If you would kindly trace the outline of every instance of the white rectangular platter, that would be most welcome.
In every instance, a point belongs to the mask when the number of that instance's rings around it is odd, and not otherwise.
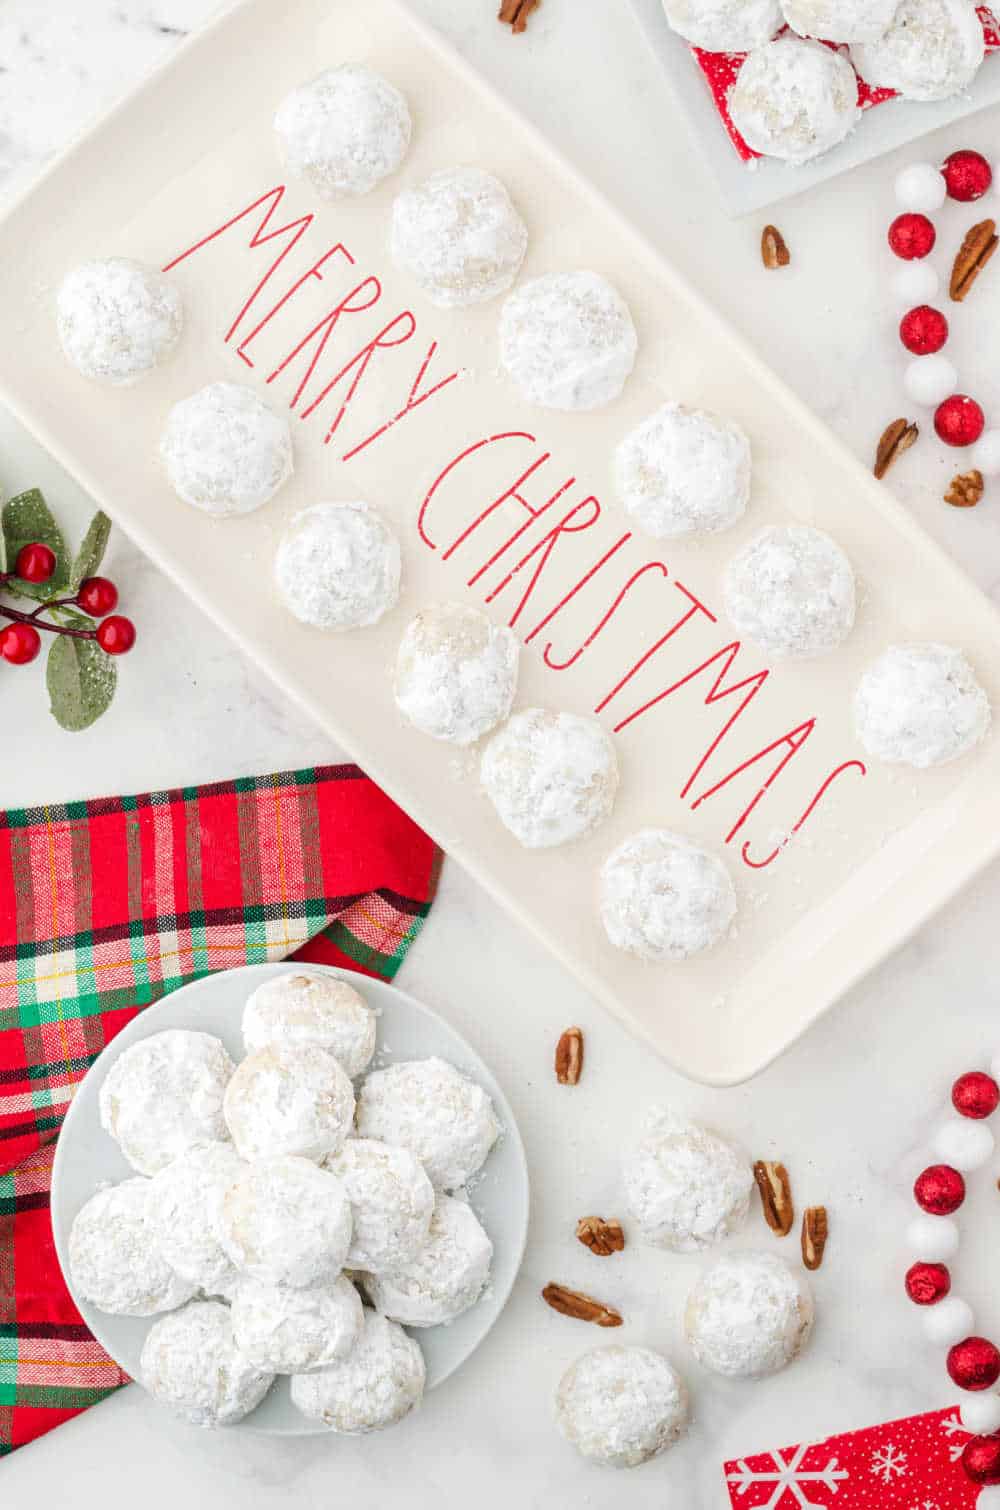
[[[998,618],[989,604],[803,406],[646,243],[433,35],[391,0],[249,0],[192,44],[62,160],[0,226],[0,396],[153,557],[416,818],[561,958],[582,984],[676,1067],[701,1080],[731,1084],[758,1072],[1000,847],[1000,739],[993,737],[962,763],[918,776],[864,765],[851,727],[851,693],[862,667],[890,641],[936,637],[964,646],[999,707]],[[621,288],[637,320],[641,355],[623,398],[596,415],[557,414],[527,407],[497,368],[495,304],[461,314],[435,312],[386,255],[387,214],[395,189],[455,162],[482,165],[505,179],[532,232],[525,276],[583,265],[601,270]],[[445,598],[472,602],[512,625],[524,644],[518,704],[595,712],[616,735],[624,777],[615,814],[593,838],[563,849],[527,853],[503,830],[477,786],[475,760],[408,730],[393,707],[390,673],[401,629],[418,608]],[[668,397],[717,409],[746,427],[755,452],[754,498],[746,520],[725,536],[664,547],[631,531],[612,490],[612,452],[621,436]],[[844,649],[820,661],[772,668],[751,644],[738,645],[721,612],[719,578],[729,554],[763,524],[798,519],[829,529],[851,554],[861,585],[858,626]],[[682,966],[652,967],[613,950],[597,919],[594,884],[601,859],[630,832],[656,824],[688,834],[726,857],[740,896],[739,924],[723,946]],[[342,60],[368,61],[409,97],[415,118],[414,148],[397,181],[362,202],[329,207],[281,173],[270,126],[276,103],[297,83]],[[220,377],[249,383],[291,413],[296,477],[264,510],[216,522],[179,504],[158,468],[157,443],[170,404]],[[276,541],[295,512],[322,499],[374,501],[402,536],[405,580],[400,607],[371,631],[331,638],[296,625],[274,599],[269,580]],[[53,290],[67,268],[90,255],[127,254],[173,270],[189,310],[186,335],[172,364],[131,390],[107,390],[84,382],[60,358],[52,315]],[[335,307],[365,304],[360,285],[375,299],[315,334]],[[122,674],[142,675],[141,651]]]
[[[1000,101],[1000,52],[989,55],[969,89],[953,98],[929,104],[892,100],[865,112],[855,131],[839,146],[813,162],[798,166],[760,159],[749,164],[742,161],[734,149],[719,116],[706,81],[686,44],[667,26],[661,0],[630,0],[633,10],[663,70],[670,93],[679,100],[700,148],[719,186],[725,205],[737,217],[776,204],[865,162],[876,159],[943,126],[962,119]]]

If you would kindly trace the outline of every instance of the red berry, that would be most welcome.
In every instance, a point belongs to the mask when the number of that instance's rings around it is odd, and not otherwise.
[[[942,164],[941,170],[949,197],[959,202],[972,202],[982,197],[990,187],[992,180],[992,171],[989,163],[983,155],[975,151],[966,149],[954,152]]]
[[[971,1482],[981,1486],[991,1486],[1000,1485],[1000,1435],[989,1437],[974,1437],[966,1444],[961,1457],[962,1466]]]
[[[896,256],[904,260],[914,260],[926,257],[934,247],[936,239],[935,227],[925,215],[913,212],[908,212],[900,215],[892,222],[888,234],[889,245]]]
[[[136,637],[135,627],[131,620],[119,615],[113,615],[104,620],[98,627],[96,634],[97,643],[108,655],[120,655],[132,650]]]
[[[975,443],[981,436],[985,427],[985,418],[982,408],[975,400],[965,394],[955,394],[944,400],[937,408],[934,418],[934,425],[938,437],[947,444],[954,447],[965,447]]]
[[[952,1103],[958,1114],[971,1119],[982,1119],[990,1117],[1000,1104],[1000,1087],[992,1076],[981,1072],[970,1072],[960,1077],[955,1083],[952,1090]]]
[[[899,328],[900,339],[908,351],[918,356],[936,353],[944,346],[948,338],[949,330],[947,319],[941,312],[928,305],[920,305],[904,315]]]
[[[39,632],[32,625],[16,622],[10,624],[0,632],[0,656],[12,665],[26,665],[35,659],[41,649],[41,638]]]
[[[963,1204],[966,1192],[965,1181],[958,1171],[946,1165],[936,1165],[925,1169],[915,1182],[914,1193],[918,1205],[926,1212],[932,1215],[945,1216],[951,1215]]]
[[[918,1305],[927,1306],[936,1304],[950,1293],[951,1279],[949,1269],[943,1264],[919,1262],[913,1265],[907,1273],[905,1281],[906,1292],[911,1301]]]
[[[974,1336],[960,1342],[950,1349],[947,1359],[948,1374],[958,1387],[970,1392],[981,1392],[991,1388],[1000,1378],[1000,1352],[988,1339]]]
[[[103,577],[90,577],[83,581],[77,595],[77,602],[84,611],[95,618],[103,618],[113,612],[118,602],[118,592],[113,582]]]
[[[15,566],[15,574],[24,581],[39,584],[49,581],[55,572],[57,561],[56,555],[48,545],[36,541],[22,547],[17,556]]]

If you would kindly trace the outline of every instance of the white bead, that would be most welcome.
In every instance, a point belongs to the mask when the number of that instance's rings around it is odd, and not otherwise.
[[[995,1139],[988,1126],[982,1121],[955,1118],[943,1124],[933,1138],[931,1146],[940,1160],[963,1173],[974,1171],[984,1166],[992,1157],[995,1150]]]
[[[940,170],[929,163],[915,163],[902,170],[895,179],[894,188],[896,200],[901,210],[927,213],[932,213],[943,206],[947,192],[944,178]]]
[[[912,1220],[907,1227],[905,1235],[908,1251],[915,1260],[926,1262],[946,1262],[958,1254],[960,1243],[960,1231],[958,1225],[949,1219],[925,1215],[921,1215]]]
[[[973,448],[970,457],[971,466],[979,471],[986,477],[1000,476],[1000,430],[986,430]],[[995,1075],[1000,1065],[994,1060],[993,1070]]]
[[[901,265],[893,276],[891,283],[892,293],[901,313],[919,305],[932,302],[938,293],[940,285],[940,278],[934,267],[926,261],[914,261]]]
[[[958,1297],[950,1296],[935,1305],[924,1309],[922,1319],[925,1334],[930,1342],[949,1347],[973,1334],[974,1326],[974,1313],[969,1305]]]
[[[908,364],[903,373],[903,386],[908,396],[916,403],[927,407],[936,406],[957,391],[958,374],[954,365],[946,358],[938,354],[918,358]]]
[[[1000,1396],[995,1393],[964,1395],[961,1406],[961,1420],[964,1427],[974,1435],[989,1435],[1000,1429]]]

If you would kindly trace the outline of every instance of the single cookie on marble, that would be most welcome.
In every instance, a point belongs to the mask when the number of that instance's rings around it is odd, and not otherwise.
[[[656,1109],[647,1119],[642,1136],[623,1162],[623,1182],[628,1209],[647,1242],[674,1252],[699,1252],[716,1244],[740,1229],[746,1220],[754,1184],[753,1168],[747,1155],[728,1139],[663,1109]]]
[[[580,1356],[565,1372],[559,1384],[556,1403],[557,1424],[565,1437],[585,1458],[597,1464],[618,1468],[636,1467],[670,1448],[686,1430],[689,1414],[688,1394],[682,1379],[662,1355],[645,1347],[616,1345],[596,1348]]]
[[[779,1257],[764,1251],[739,1251],[719,1258],[704,1271],[689,1297],[685,1314],[685,1332],[693,1353],[703,1366],[724,1377],[740,1379],[758,1378],[778,1372],[795,1359],[806,1344],[813,1325],[814,1307],[808,1284]]]

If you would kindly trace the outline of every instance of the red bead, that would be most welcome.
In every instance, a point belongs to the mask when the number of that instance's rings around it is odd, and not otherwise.
[[[949,1269],[942,1264],[922,1262],[917,1262],[907,1272],[905,1283],[907,1295],[916,1305],[927,1306],[936,1304],[950,1293],[951,1279]]]
[[[1000,1104],[1000,1087],[992,1076],[981,1072],[970,1072],[960,1077],[955,1083],[952,1090],[952,1103],[958,1114],[971,1119],[982,1119],[990,1117]]]
[[[981,1486],[991,1486],[1000,1485],[1000,1435],[989,1437],[974,1437],[966,1444],[961,1457],[962,1466],[971,1482]]]
[[[114,615],[105,619],[98,627],[96,634],[97,643],[108,655],[121,655],[131,650],[135,642],[136,632],[133,622],[122,616]]]
[[[928,305],[920,305],[905,314],[900,324],[899,331],[901,342],[909,352],[918,356],[936,353],[944,346],[948,338],[949,328],[946,317],[939,311]]]
[[[992,171],[989,163],[983,155],[975,151],[966,149],[954,152],[942,164],[941,170],[949,197],[959,202],[971,202],[979,199],[986,193],[992,182]]]
[[[118,603],[118,591],[113,582],[104,577],[90,577],[83,581],[77,595],[77,602],[84,611],[95,618],[102,618],[113,612]]]
[[[9,624],[0,634],[0,656],[10,664],[18,666],[28,664],[36,658],[41,648],[41,638],[39,632],[31,625],[17,622]]]
[[[975,443],[981,436],[985,427],[985,418],[982,408],[975,400],[965,394],[955,394],[944,400],[937,408],[934,418],[934,425],[938,437],[947,444],[954,447],[965,447]]]
[[[963,1204],[966,1192],[965,1181],[958,1171],[946,1165],[935,1165],[925,1169],[915,1182],[914,1193],[917,1202],[924,1211],[932,1215],[945,1216],[951,1215]]]
[[[936,232],[933,224],[925,215],[913,212],[908,212],[900,215],[891,223],[888,234],[889,245],[896,256],[904,260],[914,260],[926,257],[934,247],[936,239]]]
[[[966,1391],[979,1392],[989,1389],[1000,1379],[1000,1351],[987,1339],[980,1337],[970,1337],[952,1347],[948,1353],[947,1366],[950,1377],[956,1385]]]
[[[15,574],[24,581],[39,584],[49,581],[55,572],[57,561],[56,555],[48,545],[39,542],[24,545],[18,553],[15,565]]]

